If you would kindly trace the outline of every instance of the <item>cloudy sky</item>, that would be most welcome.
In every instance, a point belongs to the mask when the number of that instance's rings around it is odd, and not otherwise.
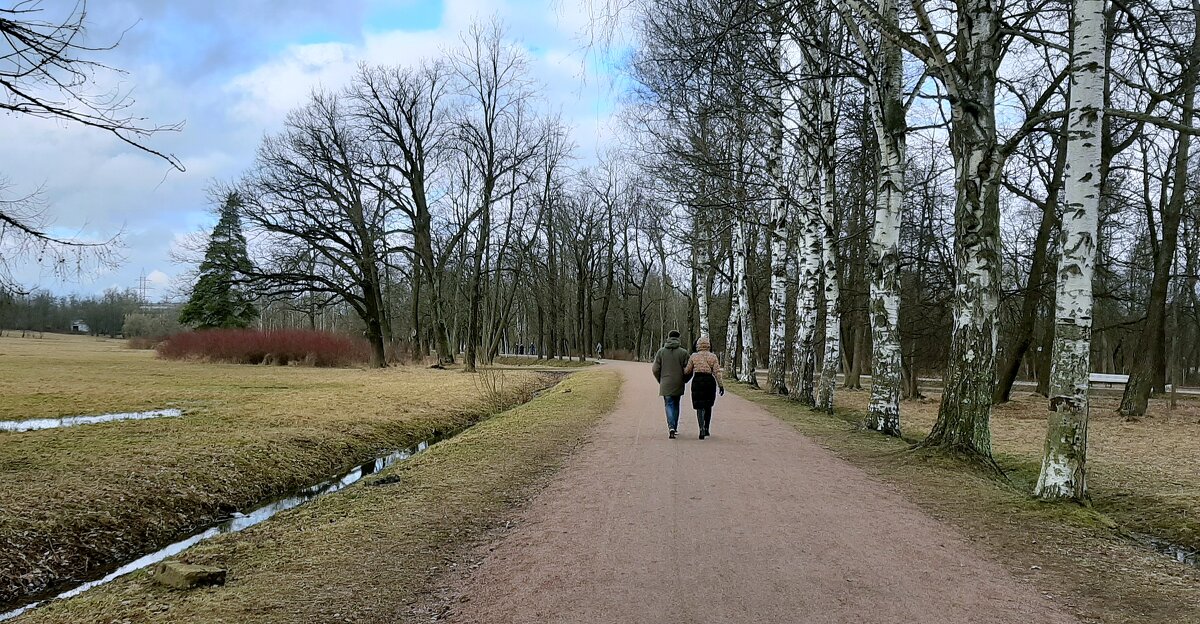
[[[96,293],[110,287],[135,287],[144,272],[149,278],[151,299],[168,295],[171,279],[187,268],[173,265],[168,255],[179,237],[212,225],[205,189],[212,181],[233,179],[250,164],[261,136],[278,130],[286,113],[316,87],[335,88],[345,84],[358,63],[409,64],[456,45],[460,33],[474,21],[500,18],[513,39],[528,50],[534,75],[543,84],[546,103],[573,126],[582,159],[591,157],[609,139],[618,90],[604,57],[584,43],[588,17],[582,0],[123,0],[90,0],[88,4],[89,44],[121,43],[95,59],[127,71],[126,75],[100,75],[101,90],[119,86],[132,92],[135,113],[159,124],[185,122],[182,132],[154,136],[149,146],[176,155],[187,169],[182,173],[99,132],[55,122],[10,115],[0,115],[0,177],[8,180],[11,194],[24,194],[42,187],[57,234],[99,239],[124,230],[125,261],[120,268],[73,283],[60,283],[32,268],[16,276],[24,283],[59,292]],[[74,4],[66,0],[45,0],[47,12]]]

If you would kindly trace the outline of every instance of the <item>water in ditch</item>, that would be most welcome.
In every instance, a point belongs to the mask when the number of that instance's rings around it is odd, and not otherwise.
[[[0,421],[0,431],[19,432],[50,429],[131,420],[143,420],[167,417],[180,417],[184,414],[178,409],[171,408],[151,411],[82,416],[20,420]]]
[[[236,513],[231,517],[200,532],[123,565],[109,572],[102,577],[87,581],[49,597],[30,602],[0,615],[0,621],[10,619],[51,601],[74,597],[96,587],[176,555],[197,544],[222,534],[239,532],[262,522],[283,511],[294,508],[326,495],[342,490],[369,475],[378,472],[425,450],[442,437],[421,442],[413,447],[388,453],[328,479],[273,500],[244,513]]]

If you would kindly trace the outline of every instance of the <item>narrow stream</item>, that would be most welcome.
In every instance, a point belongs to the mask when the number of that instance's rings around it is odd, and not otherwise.
[[[1190,548],[1148,535],[1142,534],[1134,534],[1135,538],[1156,551],[1169,557],[1179,563],[1195,567],[1200,567],[1200,551],[1195,550]]]
[[[139,412],[121,413],[98,415],[22,420],[0,421],[0,431],[15,432],[20,432],[86,425],[128,420],[143,420],[167,417],[181,417],[184,413],[179,409],[172,408]]]
[[[425,450],[448,435],[429,440],[423,441],[414,447],[388,453],[331,478],[269,502],[243,514],[239,513],[203,531],[125,564],[100,578],[85,582],[51,597],[28,603],[5,613],[0,613],[0,621],[11,619],[46,603],[51,601],[71,598],[89,590],[178,554],[197,544],[222,534],[238,532],[262,522],[283,511],[294,508],[326,495],[339,491],[357,482],[366,476],[378,472]]]

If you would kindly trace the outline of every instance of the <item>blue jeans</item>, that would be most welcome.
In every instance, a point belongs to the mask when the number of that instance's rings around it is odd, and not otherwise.
[[[664,398],[666,411],[667,423],[670,430],[677,430],[680,408],[681,396],[668,396]]]

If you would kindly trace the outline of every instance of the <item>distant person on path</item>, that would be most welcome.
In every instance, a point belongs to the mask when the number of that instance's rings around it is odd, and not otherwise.
[[[601,342],[597,342],[595,350],[597,362],[601,362],[603,355],[603,346]]]
[[[674,439],[677,432],[680,403],[688,377],[684,371],[688,361],[688,353],[681,345],[679,332],[673,329],[668,335],[668,339],[654,357],[653,372],[660,385],[660,395],[664,397],[667,421],[669,432],[669,438]]]
[[[710,435],[709,431],[712,415],[712,411],[718,391],[723,396],[722,372],[717,356],[711,352],[711,342],[708,336],[701,336],[697,342],[697,351],[691,355],[684,370],[685,377],[691,378],[691,395],[693,407],[695,408],[699,427],[699,439],[703,440]]]

